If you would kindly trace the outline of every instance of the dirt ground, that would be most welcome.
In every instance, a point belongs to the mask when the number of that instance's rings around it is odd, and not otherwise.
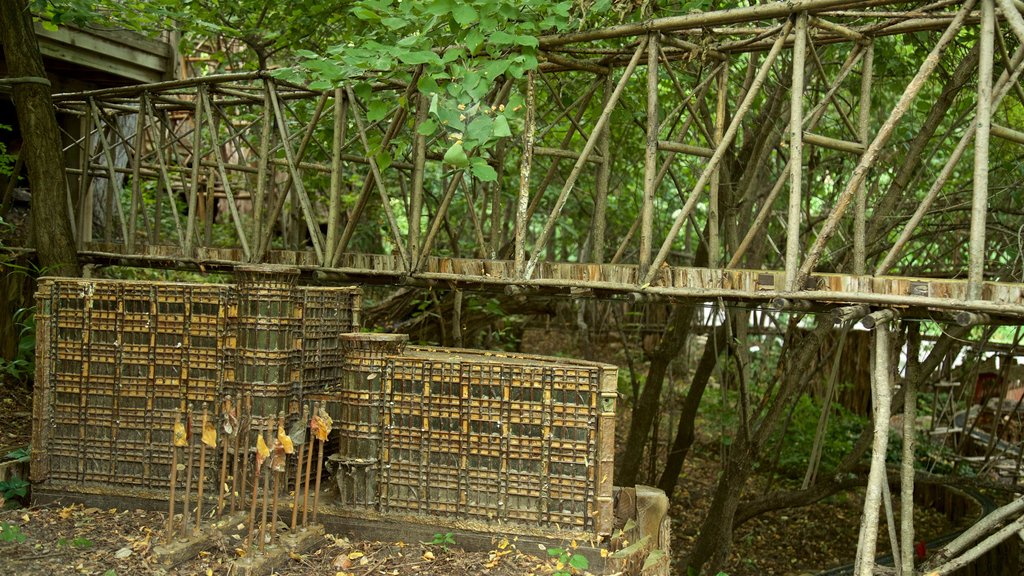
[[[163,514],[138,510],[103,510],[76,505],[63,507],[56,505],[0,512],[0,574],[35,576],[74,574],[99,576],[228,574],[231,561],[242,556],[241,539],[223,539],[213,542],[213,547],[191,560],[174,567],[163,566],[154,555],[154,547],[162,541]],[[488,574],[499,576],[555,573],[558,566],[521,552],[514,541],[496,537],[492,551],[466,553],[455,544],[447,545],[398,541],[389,543],[354,541],[329,535],[323,546],[307,554],[293,555],[274,573],[281,576],[330,575],[334,576]]]

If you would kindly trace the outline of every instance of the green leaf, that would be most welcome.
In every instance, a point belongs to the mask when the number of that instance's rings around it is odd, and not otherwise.
[[[429,75],[422,75],[417,82],[417,87],[420,92],[424,94],[435,94],[441,90],[434,78]]]
[[[493,44],[500,45],[511,45],[515,44],[515,36],[501,30],[496,30],[490,34],[489,40]]]
[[[367,121],[374,122],[380,120],[386,117],[390,108],[387,102],[377,100],[370,102],[367,113]]]
[[[589,569],[589,562],[586,556],[579,554],[573,554],[569,560],[568,564],[574,568],[578,570],[585,570]]]
[[[438,113],[438,94],[433,94],[430,103],[428,112],[435,115],[439,114]]]
[[[371,96],[372,92],[372,88],[370,84],[365,82],[361,82],[352,89],[356,96],[363,100],[368,100]]]
[[[446,152],[443,158],[443,162],[459,168],[463,168],[469,165],[469,159],[461,143],[455,142]]]
[[[529,35],[517,35],[513,38],[515,43],[522,46],[537,47],[539,46],[539,40],[535,36]]]
[[[453,0],[435,0],[426,7],[425,11],[429,14],[437,16],[442,16],[451,12],[453,8]]]
[[[374,12],[362,6],[357,6],[352,9],[352,14],[357,18],[361,20],[370,21],[380,21],[380,16]]]
[[[389,29],[394,30],[400,29],[408,25],[410,23],[408,21],[402,18],[394,17],[388,17],[381,20],[381,23]]]
[[[547,548],[547,554],[552,557],[557,556],[559,556],[565,551],[561,548]]]
[[[626,558],[636,553],[645,547],[650,539],[650,536],[644,536],[644,537],[624,548],[609,555],[610,558],[617,559]]]
[[[665,556],[665,552],[660,549],[652,550],[645,560],[643,566],[643,570],[646,570],[651,567],[655,565]]]
[[[464,41],[466,47],[470,53],[475,53],[478,48],[483,44],[485,38],[483,33],[477,28],[474,28],[466,34]]]
[[[385,151],[381,151],[375,156],[375,160],[378,166],[378,169],[383,172],[385,170],[390,167],[393,161],[390,154]]]
[[[480,115],[470,121],[467,127],[465,136],[467,141],[482,142],[487,140],[491,135],[494,121],[489,116]]]
[[[486,182],[492,182],[497,180],[497,173],[494,168],[489,165],[485,159],[478,157],[471,158],[471,167],[473,175],[480,180]]]
[[[429,136],[433,135],[437,128],[437,125],[435,121],[431,119],[427,119],[419,125],[417,129],[417,133],[424,136]]]
[[[459,47],[453,47],[446,49],[443,55],[440,60],[441,64],[444,65],[448,64],[457,60],[465,55],[465,53],[463,49]]]
[[[499,115],[494,118],[492,133],[495,138],[511,137],[512,134],[507,120],[504,115]]]
[[[333,83],[329,81],[325,80],[315,80],[308,85],[308,89],[316,91],[321,91],[328,90],[334,87]]]
[[[408,52],[399,55],[399,59],[404,63],[411,65],[428,64],[432,64],[441,65],[441,58],[431,50],[420,50],[422,51]]]
[[[501,59],[499,60],[493,60],[488,62],[483,65],[483,70],[486,76],[493,79],[505,73],[510,64],[510,61],[506,59]]]
[[[476,22],[479,17],[477,10],[472,5],[465,3],[461,3],[456,6],[452,12],[453,17],[457,23],[463,26],[467,26]]]

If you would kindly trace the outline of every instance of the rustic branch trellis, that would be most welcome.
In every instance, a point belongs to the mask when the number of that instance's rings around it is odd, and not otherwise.
[[[442,164],[445,137],[417,134],[427,117],[427,99],[419,97],[415,83],[379,78],[372,89],[392,104],[384,117],[348,86],[321,93],[256,72],[55,96],[59,110],[81,116],[80,135],[70,138],[69,201],[83,258],[155,266],[227,267],[237,263],[283,263],[328,276],[410,283],[442,282],[596,293],[644,293],[654,296],[769,300],[775,298],[977,311],[1013,317],[1024,314],[1020,284],[991,282],[985,262],[990,137],[1024,144],[1024,133],[993,120],[993,112],[1019,84],[1024,58],[1024,21],[1014,0],[917,3],[810,0],[679,16],[540,38],[542,66],[522,79],[496,82],[482,106],[500,106],[515,89],[526,96],[525,126],[510,145],[501,144],[489,160],[503,181],[519,176],[518,187],[479,182],[469,171]],[[923,181],[927,192],[877,264],[866,246],[872,205],[880,195],[878,173],[895,170],[892,138],[915,102],[933,92],[935,70],[958,61],[950,46],[971,44],[962,31],[979,30],[976,119],[921,141],[919,150],[945,159],[944,169]],[[950,225],[970,230],[966,279],[885,276],[895,270],[972,143],[974,172],[971,210]],[[891,36],[922,32],[934,43],[905,87],[891,110],[878,109],[875,45]],[[130,179],[121,202],[110,197],[102,238],[93,233],[93,180]],[[759,239],[772,245],[782,270],[744,270]],[[689,247],[706,226],[708,265],[695,265],[677,253],[681,237]],[[734,182],[723,170],[741,146],[755,153],[744,160],[762,166]],[[634,151],[613,146],[611,130],[642,129],[644,146]],[[786,103],[770,96],[788,93],[788,119],[774,132],[755,132],[752,123],[785,112]],[[625,94],[640,68],[646,68],[646,103],[632,102]],[[588,219],[585,238],[564,237],[563,224],[568,214]],[[744,231],[734,221],[737,201],[760,205]],[[636,206],[637,218],[628,226],[615,221],[611,202]],[[472,259],[460,254],[461,234],[476,243]],[[847,231],[853,235],[851,257],[844,260],[831,252],[844,252]],[[820,222],[809,219],[811,201],[824,203]],[[231,231],[215,232],[218,207]],[[379,248],[376,254],[352,252],[366,242]],[[764,134],[773,138],[753,147],[749,139]],[[814,170],[825,164],[842,166],[841,172]],[[636,162],[643,170],[623,169],[623,162]],[[128,163],[116,163],[118,150],[128,155]],[[632,188],[620,180],[639,177]]]

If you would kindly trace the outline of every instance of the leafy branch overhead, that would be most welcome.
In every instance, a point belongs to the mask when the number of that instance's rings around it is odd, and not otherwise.
[[[416,91],[429,102],[429,117],[417,127],[418,135],[441,140],[446,147],[444,162],[457,168],[470,168],[475,177],[485,181],[497,180],[497,173],[485,160],[496,142],[513,135],[511,126],[520,120],[524,100],[516,93],[503,102],[495,101],[496,89],[507,79],[518,79],[538,67],[538,34],[567,30],[572,22],[573,2],[491,0],[407,2],[391,0],[364,0],[353,5],[349,12],[363,24],[348,42],[329,49],[323,55],[304,49],[296,53],[305,60],[298,66],[274,72],[279,78],[295,82],[308,82],[312,89],[326,90],[344,83],[354,84],[354,92],[365,105],[370,122],[385,118],[397,106],[410,106],[403,97],[389,91],[374,91],[366,79],[391,80],[401,83],[416,82]]]

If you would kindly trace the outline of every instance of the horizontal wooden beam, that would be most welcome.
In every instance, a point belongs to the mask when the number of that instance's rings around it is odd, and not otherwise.
[[[990,130],[991,134],[1008,141],[1024,145],[1024,132],[1023,132],[993,123]]]
[[[580,155],[579,153],[569,150],[558,148],[545,147],[535,146],[533,150],[535,155],[566,158],[571,159],[579,159]],[[598,156],[592,155],[586,159],[588,162],[597,163],[603,162],[603,159]]]
[[[695,146],[673,141],[660,140],[658,143],[658,149],[661,151],[667,151],[709,158],[714,155],[714,150],[709,148]]]
[[[798,308],[814,305],[868,305],[872,307],[888,307],[983,313],[1002,318],[1007,322],[1024,321],[1024,283],[984,282],[981,299],[968,300],[966,280],[835,274],[813,274],[804,290],[784,291],[785,271],[765,270],[732,270],[664,266],[651,286],[640,286],[640,272],[637,265],[539,262],[532,279],[524,280],[516,275],[514,261],[428,257],[419,272],[408,273],[396,255],[348,253],[341,254],[336,267],[318,266],[313,251],[276,250],[268,252],[267,263],[295,266],[309,274],[334,277],[340,281],[360,281],[389,284],[434,284],[478,288],[504,289],[513,286],[568,292],[581,289],[604,295],[642,294],[657,298],[691,298],[708,301],[720,298],[732,300],[759,302],[768,307],[774,301],[785,303],[800,302]],[[194,254],[186,255],[176,246],[147,246],[132,254],[126,254],[120,244],[90,243],[79,253],[84,262],[168,268],[230,269],[245,262],[239,249],[197,247]]]
[[[684,15],[652,19],[642,22],[627,23],[600,29],[543,36],[539,39],[541,48],[606,39],[637,36],[656,31],[671,31],[706,28],[715,26],[784,18],[803,11],[815,13],[832,9],[851,8],[860,8],[873,3],[860,0],[788,0],[739,8],[709,12],[694,12]],[[908,0],[892,0],[886,4],[901,4],[912,3]]]
[[[803,134],[803,141],[817,146],[850,153],[855,154],[863,154],[865,147],[863,144],[824,136],[805,131]]]

